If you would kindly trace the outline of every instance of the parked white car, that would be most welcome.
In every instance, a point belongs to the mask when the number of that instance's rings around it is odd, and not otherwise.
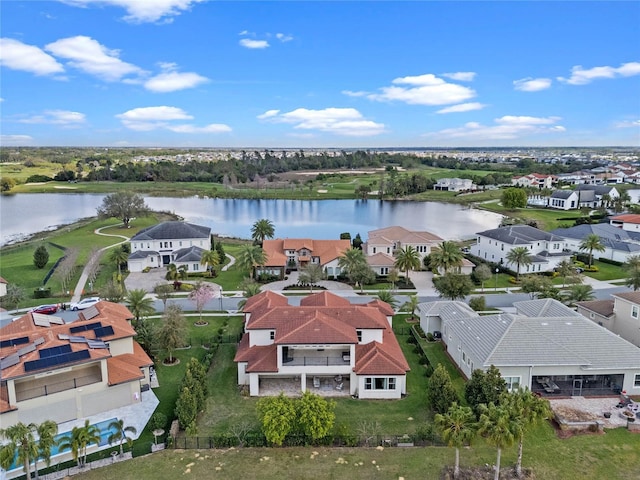
[[[76,303],[71,303],[69,306],[70,309],[74,311],[85,309],[93,306],[98,303],[101,299],[98,297],[88,297]]]

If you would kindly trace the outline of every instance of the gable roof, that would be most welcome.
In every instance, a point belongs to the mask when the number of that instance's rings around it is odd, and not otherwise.
[[[576,306],[581,307],[602,316],[607,317],[611,317],[614,313],[614,300],[610,299],[603,300],[595,300],[579,302],[575,302]]]
[[[513,245],[527,245],[536,241],[561,241],[565,240],[561,237],[527,225],[518,225],[506,226],[480,232],[476,235],[479,235],[497,240],[501,242]]]
[[[188,239],[209,239],[211,230],[209,227],[197,225],[185,222],[177,221],[168,221],[143,229],[130,239],[132,242],[141,240]]]
[[[600,195],[609,194],[613,191],[616,190],[614,186],[606,185],[596,185],[584,184],[580,184],[576,186],[576,191],[593,191],[596,195]]]
[[[610,224],[602,223],[598,224],[584,224],[571,227],[552,230],[551,233],[567,238],[579,240],[583,240],[590,234],[595,234],[599,236],[602,244],[606,247],[627,252],[640,252],[640,244],[637,243],[637,233],[627,231]]]
[[[307,249],[311,252],[311,256],[320,258],[320,265],[325,265],[343,255],[343,253],[351,247],[350,241],[345,239],[337,240],[290,239],[269,239],[264,241],[262,247],[266,254],[267,258],[265,266],[285,266],[288,260],[287,254],[283,253],[287,250],[293,250],[297,252],[303,249]]]
[[[576,192],[575,192],[571,190],[556,190],[551,194],[551,198],[567,199],[574,195],[577,196]]]
[[[176,250],[174,253],[175,256],[174,261],[175,263],[196,262],[200,262],[202,258],[202,255],[205,250],[197,246],[192,246]]]
[[[359,375],[402,375],[411,370],[393,333],[386,331],[383,335],[383,343],[375,342],[356,345],[356,362],[354,372]]]
[[[640,304],[640,291],[631,291],[629,292],[624,292],[612,294],[613,298],[619,298],[627,301],[631,303]]]
[[[640,224],[640,214],[621,214],[623,215],[619,215],[611,217],[611,220],[614,221],[627,223]]]
[[[439,242],[443,240],[442,238],[432,233],[425,231],[412,231],[400,226],[392,226],[374,230],[368,232],[368,243],[374,243],[377,241],[386,241],[385,243],[393,242],[410,243],[430,243]]]

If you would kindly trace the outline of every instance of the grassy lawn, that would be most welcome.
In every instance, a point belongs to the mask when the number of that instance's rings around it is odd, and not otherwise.
[[[520,218],[524,218],[536,221],[540,229],[548,231],[563,227],[568,227],[573,225],[576,217],[580,216],[580,211],[568,211],[549,209],[528,208],[511,210],[504,207],[497,201],[483,204],[481,208],[489,210],[511,217]]]
[[[606,281],[611,280],[624,279],[627,277],[626,272],[622,266],[620,266],[594,260],[593,265],[598,267],[598,272],[584,272],[583,274],[598,280]]]

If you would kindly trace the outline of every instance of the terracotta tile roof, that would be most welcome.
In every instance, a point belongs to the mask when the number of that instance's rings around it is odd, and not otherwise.
[[[8,389],[6,383],[2,383],[4,384],[0,384],[0,413],[5,413],[17,409],[17,407],[10,405],[9,400]]]
[[[335,321],[335,319],[317,310],[312,312],[308,319],[300,318],[289,322],[286,329],[276,329],[275,344],[354,344],[358,342],[357,334],[355,329],[344,323]]]
[[[234,359],[235,362],[247,362],[246,372],[277,372],[277,346],[274,344],[266,346],[259,346],[249,347],[249,334],[245,333],[242,338]]]
[[[109,385],[115,385],[141,379],[144,378],[144,375],[138,366],[130,363],[125,359],[121,358],[125,355],[118,355],[120,356],[112,357],[107,359],[108,379]]]
[[[403,227],[397,226],[393,226],[367,232],[370,239],[375,239],[377,237],[382,237],[386,239],[403,243],[428,243],[439,242],[443,240],[441,237],[426,231],[411,231]],[[373,240],[367,240],[370,242]]]
[[[395,313],[393,309],[388,303],[384,302],[379,299],[375,299],[366,304],[370,306],[377,308],[381,311],[387,316],[391,316]]]
[[[246,326],[247,329],[274,329],[282,332],[286,331],[296,322],[305,321],[313,317],[317,312],[321,312],[336,322],[346,323],[353,328],[364,329],[375,329],[386,328],[388,324],[385,314],[375,307],[364,305],[351,305],[339,307],[310,307],[298,306],[277,307],[252,314]]]
[[[351,245],[349,240],[324,240],[302,239],[270,239],[263,242],[263,249],[267,256],[267,262],[264,266],[278,266],[285,267],[288,259],[284,252],[287,250],[294,250],[299,253],[303,248],[309,250],[312,257],[319,257],[322,266],[341,256]]]
[[[394,335],[391,331],[386,330],[383,335],[383,343],[373,342],[361,345],[356,345],[356,364],[354,370],[357,375],[404,375],[410,368]]]
[[[1,370],[3,380],[31,375],[37,371],[25,371],[24,363],[40,359],[40,351],[46,349],[63,345],[69,345],[73,353],[84,350],[89,352],[89,358],[64,364],[65,367],[71,364],[88,363],[111,357],[109,350],[105,348],[90,348],[87,342],[71,342],[65,339],[60,339],[58,335],[77,336],[83,337],[89,340],[97,340],[108,341],[135,336],[135,331],[127,321],[134,316],[125,306],[101,300],[95,307],[94,316],[85,320],[85,315],[89,315],[87,310],[79,313],[77,321],[60,325],[39,326],[34,323],[34,315],[30,312],[13,322],[0,329],[0,340],[8,340],[26,337],[27,341],[21,344],[0,349],[0,358],[6,357],[26,346],[42,339],[34,350],[19,357],[19,363]],[[94,329],[77,332],[71,332],[71,327],[94,324],[99,322],[102,327],[109,327],[113,328],[113,334],[104,335],[98,338]],[[51,369],[51,367],[43,367],[42,369]]]
[[[606,299],[608,300],[596,300],[590,301],[576,302],[576,305],[583,308],[602,316],[609,317],[614,314],[614,300]]]
[[[379,252],[372,255],[367,256],[366,259],[369,266],[374,267],[382,266],[389,267],[394,267],[396,259],[392,256],[388,254]]]
[[[324,306],[331,307],[348,306],[352,304],[345,298],[332,293],[328,291],[322,291],[308,296],[301,299],[300,306]]]
[[[640,224],[640,214],[621,214],[623,215],[619,215],[612,217],[611,216],[611,220],[616,221],[627,223],[629,223]]]

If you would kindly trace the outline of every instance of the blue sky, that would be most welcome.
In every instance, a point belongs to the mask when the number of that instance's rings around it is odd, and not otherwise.
[[[640,1],[608,2],[499,2],[387,2],[289,1],[267,2],[184,0],[95,0],[15,1],[0,2],[1,25],[0,62],[0,97],[2,146],[54,146],[295,147],[408,147],[573,146],[640,145]]]

